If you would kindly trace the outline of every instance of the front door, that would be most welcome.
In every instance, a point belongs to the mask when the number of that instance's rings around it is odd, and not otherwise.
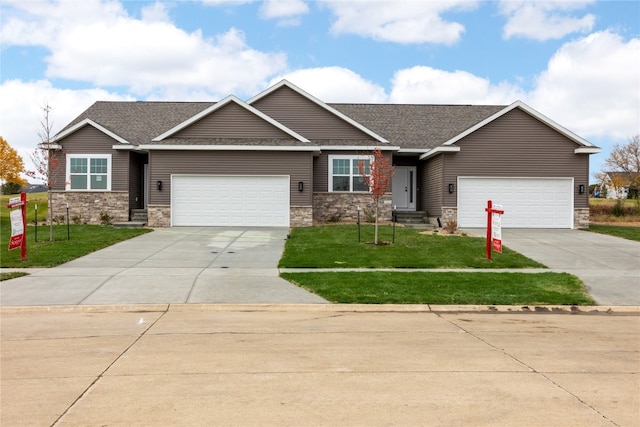
[[[416,167],[412,166],[396,166],[394,169],[394,175],[392,181],[392,195],[393,205],[399,210],[407,210],[411,211],[416,209]]]

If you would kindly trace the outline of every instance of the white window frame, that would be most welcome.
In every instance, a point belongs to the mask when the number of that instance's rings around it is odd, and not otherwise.
[[[91,192],[100,192],[111,191],[112,171],[112,154],[66,154],[66,174],[67,180],[65,186],[66,191]],[[107,159],[107,172],[106,174],[107,184],[105,189],[93,189],[89,188],[83,189],[71,189],[71,159],[75,159],[73,158],[87,159],[87,186],[91,186],[91,159]]]
[[[354,174],[352,168],[352,164],[353,160],[369,160],[370,164],[373,163],[374,159],[372,155],[328,155],[328,192],[337,192],[346,193],[350,192],[359,193],[367,193],[371,191],[370,189],[365,191],[353,191],[353,177],[357,176],[360,177],[360,173]],[[333,159],[349,159],[349,191],[341,191],[333,190]],[[339,176],[347,176],[341,174]]]

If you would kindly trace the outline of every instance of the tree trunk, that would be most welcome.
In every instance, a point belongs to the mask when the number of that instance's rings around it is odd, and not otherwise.
[[[377,245],[378,243],[378,199],[376,196],[375,201],[375,225],[374,230],[375,228],[374,235],[374,244]]]
[[[48,197],[49,217],[50,239],[51,243],[52,242],[54,241],[53,230],[53,216],[52,195],[51,190],[49,187],[48,193]]]

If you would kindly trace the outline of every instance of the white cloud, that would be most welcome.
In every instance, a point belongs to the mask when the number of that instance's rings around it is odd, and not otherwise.
[[[452,72],[437,69],[426,66],[417,66],[397,71],[394,76],[392,83],[393,86],[390,97],[391,102],[396,103],[458,104],[509,104],[524,96],[524,92],[518,87],[508,83],[493,84],[487,79],[476,76],[468,72],[459,70]]]
[[[380,103],[388,101],[383,88],[371,82],[366,80],[354,72],[348,69],[340,67],[324,67],[322,68],[304,69],[291,72],[273,79],[268,85],[272,85],[283,79],[285,79],[324,102],[333,103],[345,102],[350,103]]]
[[[278,25],[283,26],[290,26],[299,25],[300,21],[299,17],[309,12],[309,8],[305,2],[300,0],[265,0],[260,7],[260,16],[265,19],[278,19]]]
[[[530,102],[533,107],[584,137],[600,137],[604,136],[624,141],[629,136],[640,133],[640,74],[640,39],[636,38],[626,41],[619,35],[604,30],[565,44],[551,58],[545,71],[538,76],[535,89],[530,95]]]
[[[464,27],[461,23],[445,21],[440,14],[454,10],[470,10],[476,7],[476,2],[467,0],[454,0],[443,2],[395,0],[391,1],[326,0],[324,4],[336,15],[336,19],[331,28],[333,34],[354,34],[379,40],[406,44],[415,43],[432,43],[450,45],[459,41],[464,31]]]
[[[4,81],[0,86],[0,134],[23,158],[27,169],[34,169],[29,157],[40,141],[38,134],[41,129],[40,123],[43,118],[42,108],[46,103],[51,107],[50,118],[53,124],[53,135],[97,100],[132,100],[132,98],[111,93],[99,89],[75,90],[55,89],[48,80],[43,80],[28,82],[17,80]]]
[[[99,86],[126,87],[130,92],[142,97],[164,97],[168,92],[184,94],[205,90],[212,96],[224,96],[230,93],[249,94],[262,87],[267,78],[286,69],[286,55],[282,53],[266,53],[248,47],[242,32],[232,28],[212,39],[204,38],[201,31],[187,32],[170,23],[164,6],[156,3],[142,10],[143,20],[130,18],[119,3],[102,3],[92,0],[82,2],[38,3],[42,8],[33,8],[31,2],[18,3],[19,13],[13,13],[1,31],[3,45],[39,45],[50,49],[50,54],[46,59],[47,64],[46,77],[53,79],[57,78],[87,82]]]
[[[514,37],[520,37],[543,41],[551,39],[560,39],[568,34],[579,32],[585,33],[591,30],[595,23],[595,17],[592,13],[580,17],[572,16],[570,12],[583,8],[594,0],[567,0],[545,1],[519,0],[503,0],[499,7],[501,14],[506,15],[508,20],[503,30],[503,37],[507,39]]]

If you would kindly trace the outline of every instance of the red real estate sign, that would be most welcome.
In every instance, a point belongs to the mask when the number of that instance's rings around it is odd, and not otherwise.
[[[502,247],[501,224],[501,214],[496,212],[492,212],[492,247],[495,252],[502,253]],[[493,205],[493,209],[498,211],[502,211],[502,205]]]
[[[20,196],[21,197],[11,198],[7,206],[10,210],[11,231],[12,230],[8,248],[10,250],[21,248],[21,258],[23,262],[26,258],[26,206],[27,202],[26,197],[26,193],[22,192]],[[13,209],[18,207],[21,209]]]

